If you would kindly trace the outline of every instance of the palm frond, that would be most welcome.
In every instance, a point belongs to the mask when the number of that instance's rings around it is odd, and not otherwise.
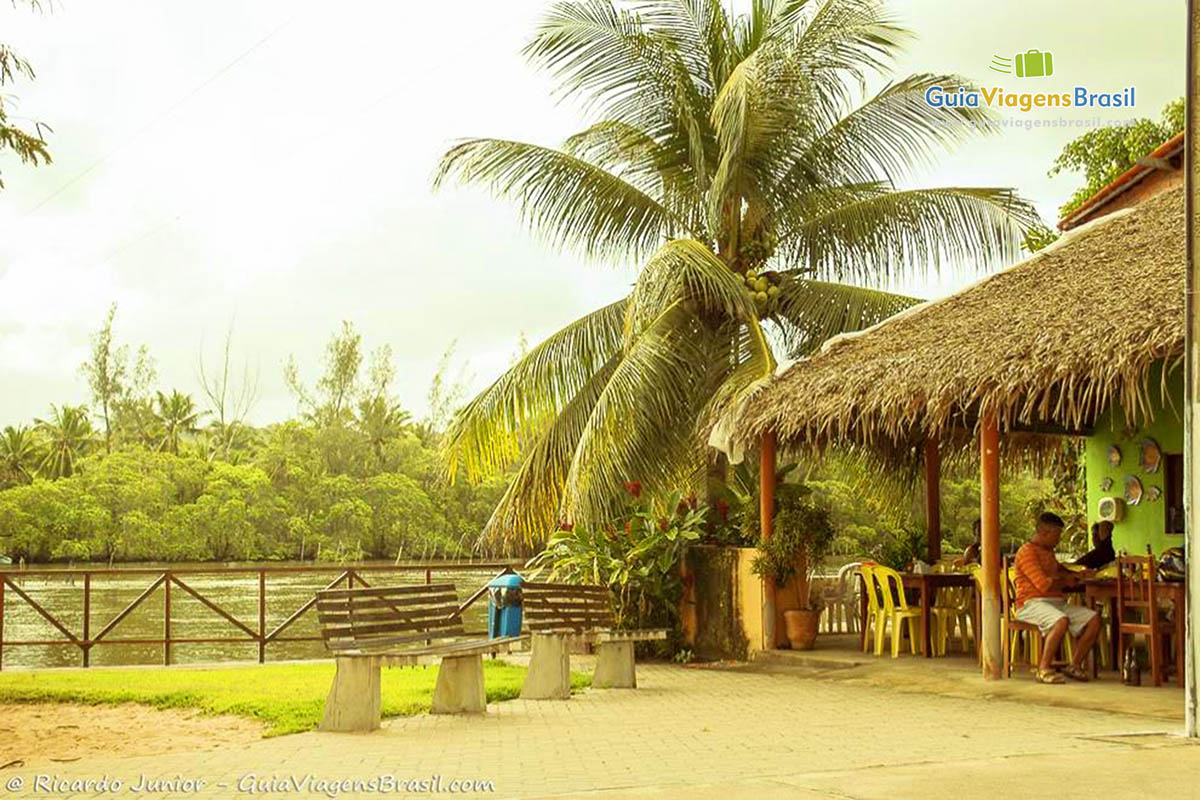
[[[444,155],[434,181],[435,189],[454,177],[463,182],[488,185],[495,195],[515,199],[526,222],[556,245],[570,247],[590,256],[636,256],[650,251],[665,238],[685,230],[685,224],[658,201],[622,179],[582,159],[548,148],[509,140],[471,139],[458,143]]]
[[[785,273],[780,288],[778,310],[775,316],[788,356],[794,359],[813,353],[826,341],[836,335],[865,329],[903,310],[919,303],[921,299],[860,286],[812,280]]]
[[[704,399],[709,360],[709,338],[702,323],[678,300],[649,325],[626,352],[602,391],[578,441],[565,488],[563,510],[568,517],[595,520],[607,518],[623,482],[637,479],[650,494],[677,489],[685,476],[692,474],[702,452],[695,431],[696,415]]]
[[[710,96],[715,95],[717,88],[723,84],[733,66],[732,57],[733,28],[722,3],[711,0],[648,0],[639,7],[639,13],[656,35],[668,38],[689,66],[689,70],[698,78],[697,83]]]
[[[753,319],[756,315],[755,306],[740,277],[726,266],[706,245],[693,239],[682,239],[669,242],[657,251],[643,268],[629,302],[625,331],[626,348],[631,347],[644,330],[652,326],[666,309],[676,302],[690,302],[701,317],[717,316],[736,320]]]
[[[696,182],[702,177],[695,169],[687,142],[672,141],[670,146],[664,145],[642,129],[617,120],[604,120],[566,139],[564,150],[567,154],[581,159],[617,176],[658,201],[683,223],[685,230],[697,231],[705,229],[702,208],[695,200],[702,193]]]
[[[1019,254],[1023,232],[1040,219],[1032,206],[1009,189],[980,187],[946,187],[892,191],[881,185],[834,188],[802,198],[781,213],[780,250],[790,263],[804,264],[811,275],[878,283],[899,274],[939,270],[944,261],[982,266],[1006,262]]]
[[[622,350],[622,331],[627,301],[621,300],[587,315],[546,339],[478,395],[456,415],[445,435],[441,454],[444,472],[451,482],[462,468],[470,482],[499,473],[520,458],[522,447],[544,432],[604,365]]]
[[[611,0],[580,0],[554,3],[542,21],[535,36],[524,52],[530,59],[548,69],[557,82],[560,95],[582,101],[586,111],[597,110],[606,119],[623,121],[662,136],[686,133],[686,125],[681,124],[681,115],[704,118],[704,95],[686,61],[667,38],[654,35],[651,28],[636,10],[623,8]]]
[[[710,361],[710,370],[708,399],[698,418],[698,435],[703,439],[720,420],[736,407],[753,387],[774,373],[777,363],[764,329],[756,318],[752,317],[743,324],[738,324],[725,329],[719,338],[728,345]]]
[[[977,134],[995,130],[997,116],[987,107],[935,108],[925,101],[926,92],[935,85],[951,93],[971,86],[964,78],[952,75],[917,74],[890,83],[866,101],[811,139],[801,142],[799,151],[786,156],[791,161],[771,193],[781,203],[815,187],[880,181],[880,176],[892,184],[911,173],[915,166],[932,166],[934,149],[947,149]]]
[[[501,544],[520,542],[533,549],[540,547],[559,522],[559,513],[565,484],[579,439],[601,393],[620,362],[621,355],[614,355],[591,376],[526,450],[520,465],[488,521],[481,536],[483,542]]]

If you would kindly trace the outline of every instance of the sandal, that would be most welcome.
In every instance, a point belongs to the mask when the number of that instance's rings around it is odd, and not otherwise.
[[[1064,669],[1062,674],[1073,680],[1083,682],[1089,682],[1090,678],[1085,670],[1079,666],[1069,666]]]
[[[1052,670],[1046,671],[1038,670],[1035,677],[1039,683],[1048,684],[1061,684],[1065,683],[1065,678],[1060,674]]]

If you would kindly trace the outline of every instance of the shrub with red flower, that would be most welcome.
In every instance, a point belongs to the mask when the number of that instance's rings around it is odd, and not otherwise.
[[[642,486],[639,481],[627,481],[622,484],[622,488],[630,495],[635,498],[639,498],[641,496]]]

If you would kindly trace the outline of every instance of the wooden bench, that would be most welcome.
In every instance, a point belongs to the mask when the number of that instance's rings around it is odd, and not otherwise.
[[[507,652],[528,636],[488,639],[484,633],[465,633],[456,591],[452,583],[406,586],[319,590],[316,605],[326,647],[335,655],[336,672],[319,729],[326,731],[370,731],[379,728],[381,713],[381,667],[440,663],[431,709],[434,714],[485,712],[486,706],[482,658],[485,653]]]
[[[531,661],[521,694],[523,699],[566,699],[570,693],[569,649],[573,640],[598,645],[598,656],[592,684],[596,688],[636,688],[634,642],[666,639],[666,629],[630,631],[616,631],[609,588],[602,586],[527,581],[522,584],[524,625],[533,637]]]

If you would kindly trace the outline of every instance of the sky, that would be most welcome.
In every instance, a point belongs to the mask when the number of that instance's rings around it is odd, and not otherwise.
[[[324,344],[345,319],[355,324],[368,350],[388,344],[396,355],[398,400],[419,417],[426,411],[426,390],[444,351],[455,345],[454,368],[477,390],[506,369],[524,334],[532,343],[627,292],[637,272],[634,263],[595,263],[557,252],[524,229],[512,207],[475,188],[430,189],[439,155],[460,136],[492,136],[555,145],[590,121],[574,103],[554,100],[551,83],[519,54],[549,2],[542,0],[329,3],[304,0],[193,0],[189,2],[57,0],[41,12],[0,2],[0,39],[34,63],[37,78],[5,87],[20,119],[48,122],[54,164],[33,169],[0,150],[0,427],[28,422],[55,404],[86,403],[87,387],[78,370],[110,304],[117,303],[116,338],[132,348],[145,344],[156,361],[160,387],[199,394],[198,364],[214,362],[227,331],[233,329],[235,361],[259,376],[254,422],[274,422],[296,411],[281,374],[290,355],[310,385],[320,373]],[[1184,93],[1184,4],[1174,0],[1141,0],[1136,11],[1116,0],[1064,0],[1043,4],[997,0],[893,0],[887,8],[916,35],[894,72],[952,72],[1007,91],[1030,91],[1031,82],[988,70],[992,58],[1036,49],[1053,52],[1055,75],[1037,84],[1037,91],[1067,91],[1078,84],[1106,92],[1136,86],[1136,108],[1103,111],[1104,118],[1158,117],[1164,103]],[[1045,174],[1062,147],[1085,128],[1013,129],[975,139],[918,171],[912,185],[1011,186],[1033,202],[1049,223],[1082,176]],[[892,288],[924,297],[942,296],[981,276],[970,266],[902,281]],[[1072,109],[1008,117],[1087,119],[1099,112]]]

